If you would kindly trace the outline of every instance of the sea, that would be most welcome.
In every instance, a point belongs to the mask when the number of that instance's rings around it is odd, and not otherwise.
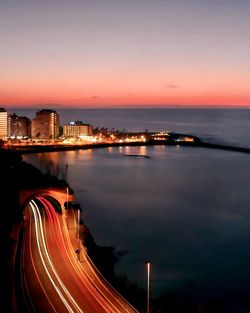
[[[89,228],[98,245],[115,247],[117,251],[124,252],[116,266],[116,274],[127,276],[129,280],[146,289],[147,284],[146,261],[151,262],[151,294],[153,298],[165,294],[170,294],[180,299],[185,298],[194,301],[216,301],[228,307],[228,312],[250,312],[250,158],[250,154],[204,148],[160,145],[161,146],[117,147],[24,155],[24,160],[38,167],[44,172],[48,171],[48,164],[53,164],[58,176],[66,177],[76,196],[76,202],[82,206],[81,218]],[[105,127],[130,131],[160,131],[164,130],[195,135],[208,142],[250,147],[250,109],[192,109],[172,108],[170,109],[84,109],[80,110],[58,109],[62,126],[70,121],[81,120],[96,127]],[[36,110],[19,110],[14,112],[34,118]],[[128,154],[147,155],[148,157],[129,157]]]

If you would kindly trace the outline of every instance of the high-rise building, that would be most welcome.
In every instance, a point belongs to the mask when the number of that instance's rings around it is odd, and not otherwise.
[[[45,109],[40,111],[36,113],[36,117],[32,120],[31,125],[31,134],[33,139],[48,140],[53,140],[59,137],[59,115],[56,111],[52,110]]]
[[[75,121],[77,122],[71,122],[63,127],[63,135],[66,137],[70,137],[77,138],[87,136],[92,136],[93,134],[93,126],[89,124],[85,124],[80,121]]]
[[[4,108],[0,108],[0,140],[6,140],[7,138],[7,123],[8,117],[7,112]]]
[[[23,116],[18,116],[14,113],[15,114],[10,114],[8,117],[8,137],[11,138],[19,138],[17,139],[26,138],[30,138],[31,134],[31,123],[29,119],[27,117]]]

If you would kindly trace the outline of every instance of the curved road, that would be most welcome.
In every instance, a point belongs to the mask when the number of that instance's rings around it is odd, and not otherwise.
[[[77,237],[76,227],[72,230],[68,229],[69,219],[74,220],[76,226],[76,219],[72,216],[66,217],[65,214],[59,214],[48,199],[43,196],[39,196],[30,201],[25,211],[25,225],[22,240],[20,259],[20,284],[22,292],[23,306],[27,312],[67,312],[76,313],[104,312],[115,313],[122,312],[126,313],[133,312],[138,312],[128,302],[115,291],[101,275],[90,260],[83,246],[79,246],[80,243]],[[76,254],[76,247],[80,247],[80,254]]]

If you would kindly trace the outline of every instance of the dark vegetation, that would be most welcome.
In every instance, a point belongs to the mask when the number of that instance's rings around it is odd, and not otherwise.
[[[0,172],[1,178],[0,199],[1,203],[0,208],[1,208],[0,215],[1,213],[0,222],[0,249],[1,253],[0,262],[0,276],[1,292],[1,296],[0,301],[1,311],[6,312],[11,312],[11,305],[12,267],[12,256],[15,243],[12,237],[13,226],[19,223],[21,219],[21,213],[19,209],[17,191],[16,187],[16,183],[12,181],[13,173],[16,167],[21,163],[21,159],[18,155],[14,154],[7,153],[1,150],[0,151]]]
[[[62,180],[58,180],[55,176],[42,174],[37,168],[25,162],[23,162],[21,156],[17,153],[0,149],[0,173],[1,177],[0,200],[0,280],[1,293],[0,302],[0,312],[12,312],[11,301],[12,297],[13,275],[14,268],[13,264],[16,246],[16,235],[20,224],[22,220],[22,209],[19,205],[19,191],[28,188],[38,188],[50,186],[67,186],[66,182]]]

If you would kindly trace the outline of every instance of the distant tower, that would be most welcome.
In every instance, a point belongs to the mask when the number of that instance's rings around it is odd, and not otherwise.
[[[10,114],[8,117],[8,137],[11,138],[30,138],[31,134],[31,123],[29,119],[27,117],[23,116],[18,116],[14,113],[15,114]]]
[[[45,109],[47,110],[42,110],[36,113],[36,117],[32,120],[31,127],[31,135],[33,139],[49,140],[53,140],[59,137],[59,115],[56,111]]]
[[[7,112],[4,108],[0,108],[0,140],[6,140],[7,138],[7,133],[8,117]]]

